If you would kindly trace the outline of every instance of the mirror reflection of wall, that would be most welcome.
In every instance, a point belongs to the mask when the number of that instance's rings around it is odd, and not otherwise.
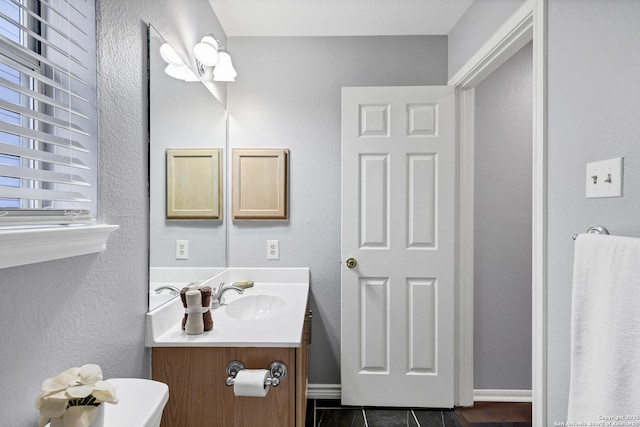
[[[169,289],[155,290],[164,286],[172,286],[178,289],[190,282],[208,277],[224,268],[226,264],[226,239],[225,218],[214,220],[171,220],[166,218],[166,150],[180,148],[222,148],[222,159],[226,157],[226,110],[199,80],[189,82],[171,77],[164,72],[167,64],[160,55],[160,48],[165,41],[153,27],[149,25],[149,127],[150,137],[149,154],[150,214],[150,259],[150,310],[177,295]],[[187,259],[177,259],[178,241],[187,241]],[[225,177],[226,164],[223,160],[221,177]],[[223,189],[223,212],[227,194]]]

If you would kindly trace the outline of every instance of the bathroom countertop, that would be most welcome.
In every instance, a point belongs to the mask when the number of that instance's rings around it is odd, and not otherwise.
[[[254,286],[245,290],[243,294],[238,294],[232,291],[225,293],[225,306],[211,310],[215,328],[200,335],[187,335],[181,328],[181,322],[184,312],[181,300],[177,298],[166,304],[147,313],[147,322],[146,345],[150,347],[300,347],[309,291],[308,269],[235,269],[241,272],[228,270],[211,279],[212,288],[217,287],[217,283],[224,282],[230,284],[237,280],[254,280]],[[260,295],[275,296],[284,299],[284,307],[266,318],[245,320],[230,316],[227,312],[228,306],[243,298]],[[282,270],[293,274],[274,274],[272,270]],[[259,274],[259,270],[271,270],[266,274]],[[272,282],[260,282],[261,276]]]

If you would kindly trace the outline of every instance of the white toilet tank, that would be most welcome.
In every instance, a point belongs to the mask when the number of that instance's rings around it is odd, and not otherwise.
[[[164,383],[147,379],[129,378],[116,378],[106,380],[115,387],[118,403],[114,405],[106,403],[104,410],[104,427],[120,427],[124,426],[137,427],[159,427],[164,407],[168,400],[169,395],[168,386]]]

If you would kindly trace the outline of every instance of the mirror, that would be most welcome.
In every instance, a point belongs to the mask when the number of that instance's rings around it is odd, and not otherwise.
[[[191,282],[204,279],[224,269],[226,265],[226,218],[197,220],[191,219],[167,219],[167,150],[202,149],[220,149],[220,159],[226,158],[226,145],[227,135],[226,110],[200,80],[187,81],[170,77],[165,71],[167,64],[160,54],[160,48],[166,41],[150,24],[148,28],[149,112],[149,188],[150,200],[149,265],[150,269],[149,310],[153,309],[178,295],[176,290]],[[222,170],[212,171],[211,175],[226,176],[226,165],[223,159],[218,165]],[[222,181],[220,202],[222,206],[221,212],[225,212],[226,192]]]

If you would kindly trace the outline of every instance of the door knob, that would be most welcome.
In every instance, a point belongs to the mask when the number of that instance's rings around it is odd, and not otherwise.
[[[346,264],[348,268],[352,268],[356,267],[357,263],[357,260],[354,258],[349,258],[346,260]]]

